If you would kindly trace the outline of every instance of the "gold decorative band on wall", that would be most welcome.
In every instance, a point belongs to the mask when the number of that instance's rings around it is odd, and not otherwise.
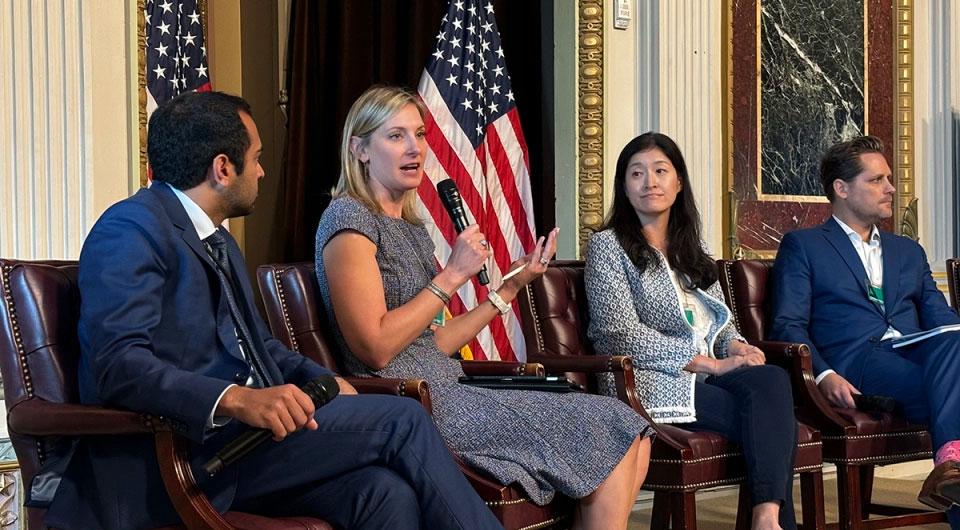
[[[602,224],[603,216],[603,0],[579,0],[578,37],[578,191],[579,200],[578,215],[579,249],[584,249],[589,238]]]
[[[147,122],[146,105],[147,100],[146,95],[146,37],[145,18],[146,0],[137,0],[137,23],[138,69],[137,75],[138,85],[138,112],[139,134],[139,179],[141,187],[146,187],[147,181],[146,126]]]
[[[913,115],[913,0],[897,0],[895,6],[895,68],[896,74],[894,132],[896,145],[894,151],[894,171],[897,177],[897,203],[895,225],[902,235],[916,240],[919,236],[917,221],[917,203],[915,195]]]
[[[139,109],[138,113],[139,131],[139,178],[141,187],[147,187],[147,123],[146,52],[146,22],[145,18],[146,6],[146,0],[137,0],[137,13],[138,71],[137,75],[138,83],[138,99]],[[199,0],[197,5],[199,10],[204,31],[204,39],[208,39],[209,33],[207,0]]]

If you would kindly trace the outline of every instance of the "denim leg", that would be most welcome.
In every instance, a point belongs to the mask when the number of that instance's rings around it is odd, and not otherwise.
[[[697,384],[695,402],[698,419],[690,428],[714,431],[740,443],[747,465],[747,474],[753,505],[771,501],[782,502],[780,521],[783,528],[796,528],[796,522],[792,498],[794,454],[797,436],[791,387],[787,373],[779,367],[766,365],[741,368],[723,375],[708,378],[705,384]]]

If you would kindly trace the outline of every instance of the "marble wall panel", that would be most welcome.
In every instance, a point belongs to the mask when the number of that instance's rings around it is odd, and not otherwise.
[[[836,142],[865,134],[865,41],[863,0],[760,0],[760,58],[761,158],[760,195],[782,195],[820,198],[823,194],[817,171],[821,153]]]
[[[823,197],[816,170],[823,150],[842,136],[865,132],[878,136],[885,144],[885,154],[892,163],[895,154],[894,129],[894,5],[886,0],[727,0],[726,55],[727,90],[724,112],[728,201],[725,257],[773,257],[784,233],[821,223],[830,215],[830,206]],[[859,40],[860,45],[843,47],[846,39]],[[881,228],[891,230],[893,222],[887,220]],[[829,140],[827,134],[834,131],[835,137]],[[795,176],[806,172],[804,180]],[[767,171],[772,166],[781,172]],[[860,65],[859,75],[853,65]]]

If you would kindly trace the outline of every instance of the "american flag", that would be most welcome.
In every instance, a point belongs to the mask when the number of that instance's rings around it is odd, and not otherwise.
[[[211,89],[208,72],[203,27],[196,0],[147,0],[145,9],[147,112],[148,116],[161,104],[184,92],[193,90],[206,91]]]
[[[457,184],[471,221],[477,222],[493,249],[493,261],[487,265],[491,287],[496,288],[511,262],[531,251],[535,243],[527,145],[523,136],[491,2],[476,0],[455,0],[450,3],[438,34],[436,47],[421,78],[418,91],[427,109],[426,124],[427,151],[424,178],[418,190],[422,218],[434,221],[426,223],[436,246],[436,258],[441,265],[447,263],[456,232],[440,201],[435,186],[441,179],[450,178]],[[475,359],[525,360],[526,351],[515,301],[512,311],[492,321],[469,346]],[[486,300],[487,289],[474,279],[458,291],[451,303],[452,313],[460,314]]]

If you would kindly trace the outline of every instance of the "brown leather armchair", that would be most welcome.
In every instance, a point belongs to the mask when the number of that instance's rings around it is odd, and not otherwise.
[[[721,284],[738,329],[747,340],[762,347],[767,351],[781,349],[784,362],[789,364],[798,417],[823,432],[823,460],[837,466],[840,520],[838,526],[843,529],[887,528],[946,521],[943,512],[917,511],[913,509],[871,503],[872,485],[875,465],[895,463],[932,458],[931,440],[925,426],[912,424],[900,415],[867,413],[852,409],[832,407],[818,390],[807,345],[765,342],[769,312],[766,293],[773,260],[718,260]],[[870,513],[885,516],[868,520]]]
[[[0,259],[0,363],[10,436],[19,462],[23,484],[29,486],[58,437],[74,437],[90,435],[153,435],[165,487],[187,529],[314,530],[333,528],[321,520],[302,517],[274,519],[236,512],[218,513],[196,485],[188,463],[186,441],[170,429],[162,419],[128,411],[79,404],[79,391],[76,377],[79,354],[77,331],[80,296],[77,284],[77,263],[63,261],[32,262]],[[27,527],[31,530],[45,528],[42,521],[44,510],[26,507]]]
[[[596,355],[586,335],[589,319],[583,275],[584,262],[572,261],[553,261],[543,277],[529,285],[519,298],[529,360],[544,363],[549,374],[560,370],[592,391],[597,387],[590,371],[573,367],[572,360],[589,359],[592,363],[614,369],[619,396],[650,422],[657,434],[652,447],[650,466],[643,488],[655,492],[651,528],[676,528],[695,529],[696,525],[695,495],[698,490],[723,485],[742,483],[745,477],[745,466],[739,447],[715,433],[687,431],[676,425],[653,423],[636,396],[632,365],[630,357]],[[809,529],[824,527],[821,445],[819,432],[800,423],[795,468],[801,478],[803,527]],[[751,520],[748,491],[741,488],[736,528],[749,528]]]
[[[301,353],[335,371],[342,372],[331,348],[335,343],[320,299],[314,264],[310,262],[287,264],[270,264],[257,267],[257,279],[272,334],[293,350]],[[539,506],[532,502],[518,485],[503,485],[482,471],[472,468],[458,459],[462,471],[476,491],[506,529],[546,528],[552,525],[569,523],[574,505],[571,499],[559,495],[547,506]],[[496,361],[461,361],[464,372],[471,375],[543,375],[544,367],[538,364]],[[429,408],[429,394],[426,383],[419,380],[414,390],[410,381],[370,378],[348,378],[355,385],[385,385],[401,389],[400,395],[415,395]]]
[[[949,299],[951,307],[953,307],[955,311],[960,311],[960,305],[958,305],[958,297],[960,297],[960,273],[960,258],[949,258],[946,262],[946,272],[948,283]]]

